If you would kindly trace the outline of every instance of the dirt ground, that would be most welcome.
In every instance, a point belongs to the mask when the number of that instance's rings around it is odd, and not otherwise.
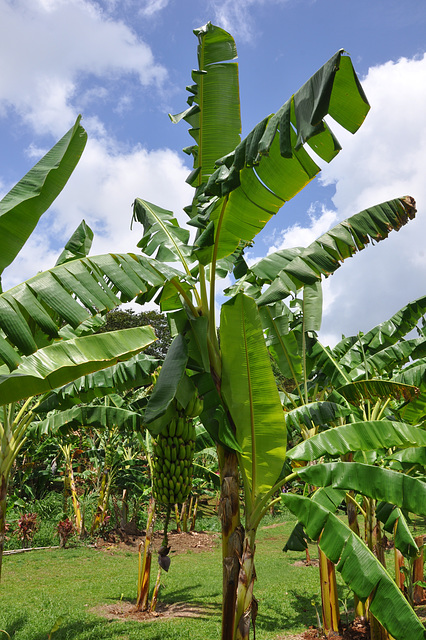
[[[208,551],[214,548],[219,544],[220,538],[220,533],[200,532],[178,533],[175,531],[168,532],[168,540],[171,547],[171,554],[184,552],[189,550],[196,552]],[[102,549],[106,552],[113,552],[118,549],[137,553],[139,550],[139,545],[144,542],[145,537],[142,535],[116,534],[114,533],[109,536],[108,540],[98,539],[96,547]],[[162,531],[154,533],[153,554],[161,547],[163,536]]]

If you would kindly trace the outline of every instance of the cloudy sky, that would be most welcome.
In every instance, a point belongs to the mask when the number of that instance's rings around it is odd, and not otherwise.
[[[417,219],[375,247],[370,247],[344,265],[325,284],[325,303],[322,339],[332,344],[341,336],[363,331],[388,318],[406,303],[426,293],[426,179],[426,35],[426,6],[422,0],[361,0],[351,3],[323,0],[98,0],[0,0],[0,53],[3,63],[0,78],[0,195],[4,195],[66,131],[80,112],[90,138],[80,164],[52,209],[42,219],[25,250],[3,276],[4,289],[13,286],[40,270],[52,266],[68,237],[83,218],[96,231],[92,253],[134,251],[142,230],[130,229],[131,203],[137,195],[172,210],[184,222],[183,207],[191,200],[191,189],[184,181],[191,167],[181,149],[191,143],[185,124],[172,125],[167,114],[180,112],[186,105],[185,86],[191,82],[190,72],[196,65],[196,39],[191,31],[210,20],[234,34],[239,54],[243,135],[268,114],[276,111],[334,52],[343,47],[351,56],[372,108],[361,130],[354,137],[331,125],[344,148],[336,159],[322,169],[322,176],[284,207],[258,238],[249,258],[255,259],[281,247],[306,245],[341,220],[365,208],[391,198],[409,194],[417,198]]]

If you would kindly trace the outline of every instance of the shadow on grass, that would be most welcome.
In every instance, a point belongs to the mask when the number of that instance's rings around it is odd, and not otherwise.
[[[263,630],[273,632],[277,632],[285,630],[292,630],[295,628],[306,627],[308,629],[309,625],[316,624],[316,619],[315,608],[312,603],[312,595],[306,596],[295,590],[287,590],[286,595],[283,595],[282,600],[292,600],[287,609],[291,609],[290,613],[284,612],[284,606],[277,602],[276,598],[274,603],[269,600],[263,604],[261,601],[259,604],[259,611],[256,622],[256,626],[257,630]],[[316,605],[321,615],[321,604],[315,599]]]
[[[4,631],[12,637],[16,632],[22,630],[27,623],[28,617],[21,615],[14,620],[6,625],[0,621],[0,631]],[[7,637],[3,632],[0,636],[1,640],[2,639]]]

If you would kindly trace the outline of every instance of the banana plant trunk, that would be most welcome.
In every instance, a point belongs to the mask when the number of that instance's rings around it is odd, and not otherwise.
[[[414,587],[413,592],[413,600],[415,605],[418,605],[423,602],[424,598],[424,590],[422,586],[415,583],[424,581],[424,539],[422,535],[416,537],[415,541],[419,549],[419,555],[415,559],[413,565],[413,583]]]
[[[77,494],[72,465],[71,459],[66,461],[66,473],[68,477],[69,484],[69,488],[71,495],[72,502],[74,511],[76,531],[78,535],[82,535],[82,519],[80,505]]]
[[[325,555],[318,546],[319,558],[320,582],[322,606],[322,616],[324,633],[327,637],[332,632],[339,633],[340,617],[335,569],[335,566]]]
[[[255,629],[255,622],[257,614],[257,602],[253,595],[254,582],[256,578],[254,563],[256,529],[250,529],[246,534],[244,541],[239,573],[236,600],[236,610],[234,636],[235,640],[248,640],[251,624]]]
[[[105,518],[106,512],[106,508],[109,496],[110,480],[109,476],[110,476],[108,468],[103,470],[100,491],[95,515],[91,529],[92,536],[96,531],[102,524]]]
[[[349,528],[360,538],[360,531],[358,519],[357,507],[355,504],[355,495],[353,491],[349,491],[346,497],[346,501],[348,524]],[[364,603],[354,593],[354,602],[355,616],[359,618],[363,621],[366,621],[366,612]]]
[[[219,512],[221,520],[222,540],[223,584],[222,609],[222,640],[234,640],[234,634],[236,614],[236,606],[240,567],[240,559],[243,555],[244,530],[240,520],[239,475],[238,461],[236,453],[218,445],[218,455],[220,467],[221,489]]]
[[[141,611],[146,611],[148,608],[148,603],[150,576],[152,557],[152,551],[153,533],[155,518],[155,499],[151,496],[148,510],[146,530],[145,540],[143,544],[143,555],[141,552],[142,542],[139,549],[139,564],[138,587],[138,593],[136,606],[136,610]]]
[[[8,483],[6,477],[2,474],[0,477],[0,579],[1,581],[2,560],[5,540],[6,524],[7,487]]]

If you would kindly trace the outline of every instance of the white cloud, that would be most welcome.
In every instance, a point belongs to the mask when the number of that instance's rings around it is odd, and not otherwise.
[[[340,220],[380,202],[409,194],[416,198],[418,210],[417,218],[397,233],[392,232],[388,239],[374,247],[370,246],[342,266],[328,281],[330,299],[325,310],[323,326],[324,333],[339,339],[341,334],[350,335],[365,331],[388,318],[410,301],[426,294],[426,182],[424,176],[426,164],[426,127],[424,117],[426,109],[426,55],[412,60],[404,59],[371,68],[362,83],[372,109],[360,130],[354,136],[338,134],[343,149],[337,158],[322,171],[322,180],[327,184],[336,184],[336,192],[333,199]]]
[[[143,5],[145,5],[141,8],[140,13],[143,16],[149,17],[162,10],[167,7],[169,0],[144,0]]]
[[[14,262],[4,273],[3,286],[7,289],[33,276],[36,272],[53,266],[63,246],[83,218],[95,233],[91,254],[95,255],[110,252],[139,252],[136,246],[143,233],[143,227],[137,222],[130,231],[133,199],[140,197],[173,211],[182,225],[187,219],[181,208],[190,203],[194,191],[185,182],[189,170],[175,152],[167,149],[148,151],[140,146],[127,150],[121,150],[109,141],[90,139],[80,162],[65,188],[49,212],[44,215],[28,243]]]
[[[317,239],[321,235],[330,229],[331,226],[336,223],[337,216],[336,212],[327,209],[322,205],[315,203],[311,207],[308,213],[310,220],[310,225],[307,227],[303,227],[299,224],[296,224],[283,230],[279,233],[280,238],[275,240],[274,244],[268,249],[268,254],[282,249],[296,247],[300,246],[303,247],[307,246]],[[316,215],[316,211],[319,207],[321,211],[320,215]]]
[[[258,33],[256,25],[250,13],[250,8],[254,6],[277,4],[284,4],[291,0],[238,0],[238,3],[234,0],[210,0],[210,4],[215,14],[215,23],[227,31],[233,34],[233,36],[241,41],[249,41],[253,38],[254,33]]]
[[[0,113],[4,115],[12,108],[39,133],[52,133],[57,136],[71,125],[81,105],[87,104],[88,95],[81,94],[83,81],[88,75],[101,76],[106,84],[109,78],[131,74],[136,76],[140,84],[161,86],[166,77],[166,70],[155,61],[151,49],[124,22],[111,20],[97,5],[87,0],[17,0],[11,3],[6,0],[0,0],[0,9],[2,17],[0,24],[0,57],[9,62],[3,66],[0,81]],[[106,86],[98,88],[98,96],[105,97]],[[92,101],[96,96],[92,93]]]

